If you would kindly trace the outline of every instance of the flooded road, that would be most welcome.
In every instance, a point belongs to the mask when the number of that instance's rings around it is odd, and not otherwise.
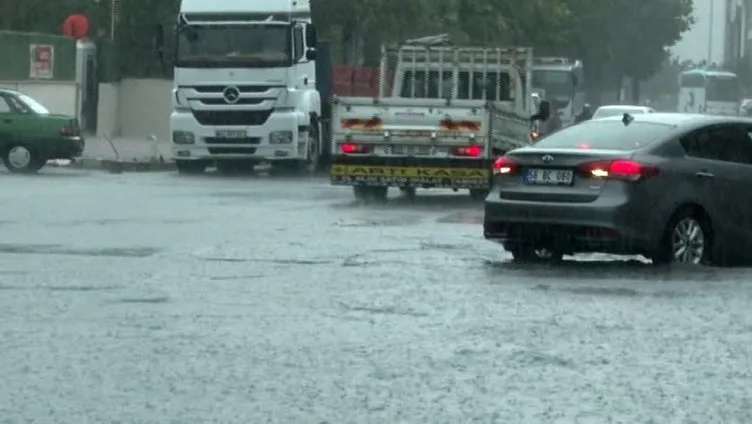
[[[459,423],[752,422],[752,376],[749,355],[752,344],[752,271],[747,269],[659,268],[639,262],[594,256],[556,266],[513,265],[501,248],[482,239],[481,208],[462,194],[425,191],[414,202],[401,197],[382,207],[354,204],[349,189],[329,187],[325,180],[201,177],[184,179],[169,173],[115,175],[55,170],[36,176],[0,175],[0,355],[0,423],[313,423]]]

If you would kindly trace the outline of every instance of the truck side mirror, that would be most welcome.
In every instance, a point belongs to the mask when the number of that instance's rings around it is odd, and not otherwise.
[[[317,33],[315,28],[312,24],[308,24],[305,28],[305,32],[306,44],[309,47],[315,48],[318,42],[317,41]]]
[[[545,100],[541,100],[537,113],[530,118],[532,122],[533,121],[538,120],[542,121],[546,121],[550,117],[551,111],[551,106],[549,102]]]

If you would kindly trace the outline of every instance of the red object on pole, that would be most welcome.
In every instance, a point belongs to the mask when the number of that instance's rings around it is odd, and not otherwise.
[[[62,34],[73,38],[80,39],[87,37],[90,28],[88,18],[81,14],[72,14],[65,19],[62,26]]]

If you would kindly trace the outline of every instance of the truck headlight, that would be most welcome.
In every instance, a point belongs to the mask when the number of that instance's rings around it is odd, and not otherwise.
[[[288,144],[292,143],[293,137],[293,131],[275,131],[270,133],[269,140],[270,144]]]
[[[176,144],[184,145],[191,144],[195,144],[195,136],[192,132],[184,131],[173,131],[172,135],[173,141]]]

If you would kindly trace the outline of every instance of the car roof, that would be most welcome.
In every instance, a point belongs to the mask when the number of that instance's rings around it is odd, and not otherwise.
[[[688,75],[692,74],[695,75],[719,76],[724,77],[733,77],[737,76],[735,73],[727,71],[719,70],[697,69],[685,71],[681,74]]]
[[[4,88],[0,88],[0,93],[11,94],[15,95],[24,94],[19,91],[11,89]]]
[[[637,114],[633,115],[634,122],[660,123],[679,127],[690,127],[714,124],[717,123],[732,123],[736,122],[752,124],[752,119],[736,116],[705,115],[701,114],[679,113],[663,113]],[[598,121],[616,121],[620,120],[624,117],[617,115],[598,119]]]
[[[646,106],[632,105],[605,105],[598,107],[597,111],[598,110],[648,110],[652,108]]]

